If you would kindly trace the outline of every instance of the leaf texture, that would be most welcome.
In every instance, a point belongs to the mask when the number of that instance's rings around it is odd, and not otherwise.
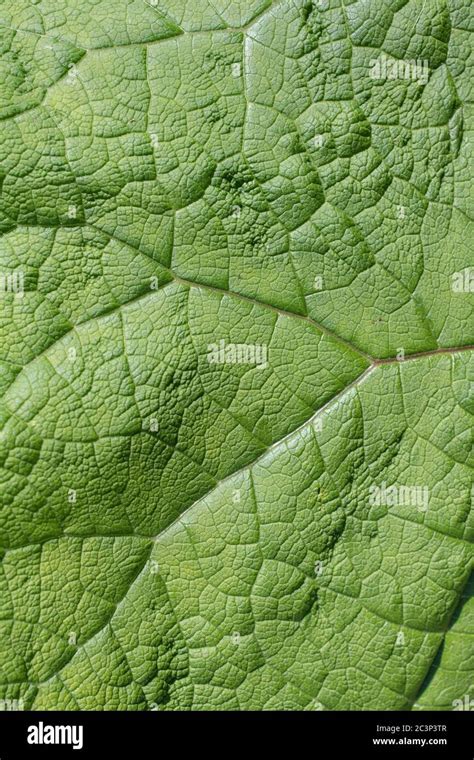
[[[472,115],[470,39],[474,16],[468,0],[247,0],[38,0],[4,0],[0,5],[0,333],[0,587],[0,697],[43,710],[352,710],[463,709],[474,696],[472,449],[472,223],[469,199]]]

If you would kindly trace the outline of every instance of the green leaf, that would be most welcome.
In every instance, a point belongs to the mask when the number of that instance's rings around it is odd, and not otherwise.
[[[468,196],[471,128],[469,36],[474,20],[468,0],[365,2],[343,0],[149,0],[4,0],[0,9],[0,71],[6,84],[0,98],[0,555],[0,698],[31,709],[209,710],[470,709],[474,679],[472,456],[472,223]]]

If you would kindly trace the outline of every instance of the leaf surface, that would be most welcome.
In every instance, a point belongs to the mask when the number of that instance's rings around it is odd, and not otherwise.
[[[469,38],[474,19],[469,2],[240,0],[39,0],[4,0],[0,7],[0,71],[6,85],[0,97],[0,387],[1,697],[22,700],[27,709],[222,710],[450,709],[473,698],[472,523],[472,222],[468,197],[472,109]],[[397,76],[374,76],[375,67],[398,61]]]

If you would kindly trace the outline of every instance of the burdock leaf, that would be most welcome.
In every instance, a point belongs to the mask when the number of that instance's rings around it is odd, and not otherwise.
[[[472,225],[468,194],[471,128],[469,35],[474,20],[469,0],[442,0],[438,3],[332,0],[3,0],[0,11],[0,276],[0,588],[0,695],[5,704],[35,709],[207,710],[470,709],[474,679],[472,468]]]

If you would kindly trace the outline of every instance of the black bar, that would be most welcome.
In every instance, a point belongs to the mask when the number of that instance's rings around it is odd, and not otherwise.
[[[470,711],[430,712],[149,712],[13,712],[0,712],[0,760],[16,760],[23,757],[102,758],[110,756],[153,759],[172,754],[178,757],[187,752],[226,757],[240,751],[244,760],[261,750],[267,758],[272,749],[281,753],[286,744],[293,747],[292,756],[302,753],[316,760],[355,754],[363,757],[450,758],[473,760],[473,715]],[[60,743],[48,744],[50,738]]]

